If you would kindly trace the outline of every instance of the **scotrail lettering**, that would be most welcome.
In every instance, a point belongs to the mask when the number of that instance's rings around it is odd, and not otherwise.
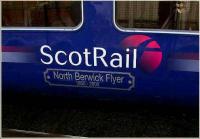
[[[115,53],[108,54],[106,50],[107,49],[105,49],[101,47],[93,47],[92,51],[86,48],[82,52],[78,51],[73,51],[67,52],[63,50],[58,50],[60,51],[53,52],[51,47],[48,45],[42,45],[40,49],[40,53],[41,53],[43,57],[40,59],[43,64],[48,65],[53,64],[51,63],[55,62],[59,65],[63,66],[66,65],[77,66],[84,65],[88,67],[96,67],[100,65],[100,64],[104,66],[104,67],[121,68],[125,67],[126,68],[136,68],[137,53],[137,49],[132,49],[126,48],[124,54],[118,53],[117,52]],[[61,58],[62,56],[62,60]],[[64,56],[64,60],[63,58]]]

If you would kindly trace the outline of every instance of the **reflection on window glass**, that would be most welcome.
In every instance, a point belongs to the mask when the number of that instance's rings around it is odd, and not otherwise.
[[[117,1],[116,4],[116,10],[115,8],[116,16],[116,21],[119,26],[126,28],[141,28],[160,29],[165,29],[186,30],[199,30],[199,2],[197,1],[144,1]]]
[[[2,24],[3,26],[14,27],[74,27],[80,24],[81,20],[81,2],[77,1],[3,1],[2,4]]]

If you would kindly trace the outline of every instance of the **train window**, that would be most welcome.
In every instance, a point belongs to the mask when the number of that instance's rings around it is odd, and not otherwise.
[[[82,16],[81,18],[82,13],[81,12],[81,2],[79,1],[2,1],[2,26],[7,27],[75,27],[79,25],[81,21]]]
[[[115,7],[115,17],[116,23],[120,26],[124,28],[138,28],[159,29],[165,29],[184,30],[192,30],[196,31],[199,30],[199,2],[197,1],[143,1],[117,1]]]

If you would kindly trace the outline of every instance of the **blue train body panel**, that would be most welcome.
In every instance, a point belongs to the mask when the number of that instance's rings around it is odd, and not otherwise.
[[[3,58],[2,69],[3,93],[7,94],[10,89],[15,93],[19,93],[23,92],[28,93],[43,94],[51,96],[61,96],[85,98],[103,99],[107,99],[129,101],[137,101],[143,103],[150,101],[154,102],[194,105],[198,105],[199,91],[199,35],[185,34],[156,33],[138,32],[128,32],[118,30],[114,24],[113,17],[113,2],[83,2],[84,12],[83,24],[78,30],[72,31],[11,30],[2,30],[2,42]]]

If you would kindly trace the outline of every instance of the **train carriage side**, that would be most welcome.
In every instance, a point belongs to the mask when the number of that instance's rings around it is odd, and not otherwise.
[[[101,1],[67,2],[50,1],[44,2],[15,2],[1,1],[2,9],[2,75],[3,93],[5,97],[9,94],[33,94],[51,96],[63,96],[67,98],[93,99],[95,100],[102,99],[129,102],[169,104],[177,105],[198,106],[199,90],[199,17],[197,14],[199,2],[145,2],[138,1],[126,2]]]

